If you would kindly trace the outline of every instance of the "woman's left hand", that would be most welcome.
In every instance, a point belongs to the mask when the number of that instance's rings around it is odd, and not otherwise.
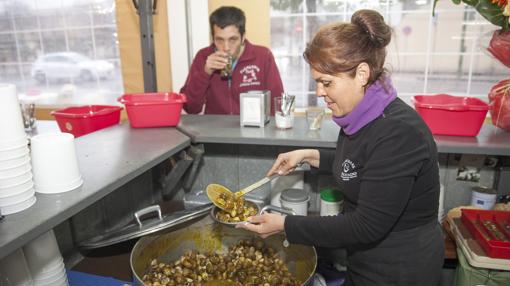
[[[256,233],[263,238],[269,237],[271,235],[279,233],[283,231],[284,229],[285,216],[280,214],[268,213],[266,212],[260,215],[250,217],[248,220],[249,223],[243,224],[237,224],[235,228],[242,228]]]

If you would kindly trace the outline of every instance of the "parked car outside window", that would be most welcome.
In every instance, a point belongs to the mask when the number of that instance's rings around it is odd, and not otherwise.
[[[40,56],[34,63],[31,69],[31,76],[39,83],[44,83],[48,80],[75,79],[83,81],[90,81],[99,79],[112,78],[114,71],[114,65],[104,60],[93,60],[81,54],[73,52],[61,52],[57,53],[51,53]]]

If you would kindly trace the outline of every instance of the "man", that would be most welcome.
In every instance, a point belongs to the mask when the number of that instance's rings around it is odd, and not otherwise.
[[[184,107],[185,111],[189,113],[200,113],[205,105],[204,114],[240,114],[240,93],[246,92],[250,90],[271,90],[271,113],[274,114],[274,98],[281,95],[283,88],[282,82],[273,56],[269,48],[251,44],[245,37],[245,16],[243,11],[238,8],[225,6],[217,9],[211,14],[209,19],[213,41],[210,46],[202,49],[198,52],[194,59],[185,84],[180,91],[187,96],[187,102]],[[231,74],[227,71],[231,66]],[[231,60],[229,64],[229,55]]]

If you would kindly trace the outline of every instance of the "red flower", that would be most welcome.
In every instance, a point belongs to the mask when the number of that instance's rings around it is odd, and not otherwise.
[[[498,4],[497,5],[503,8],[507,5],[508,1],[509,0],[492,0],[490,1],[494,4]]]

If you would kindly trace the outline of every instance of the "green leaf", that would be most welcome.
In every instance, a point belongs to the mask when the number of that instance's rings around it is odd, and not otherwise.
[[[474,7],[483,17],[493,24],[499,26],[504,30],[508,30],[509,26],[508,17],[503,15],[503,8],[498,6],[497,4],[493,4],[490,0],[481,0],[477,1],[471,0],[461,0],[465,3],[469,5]]]
[[[459,4],[461,3],[461,0],[452,0],[453,3],[458,5]]]

